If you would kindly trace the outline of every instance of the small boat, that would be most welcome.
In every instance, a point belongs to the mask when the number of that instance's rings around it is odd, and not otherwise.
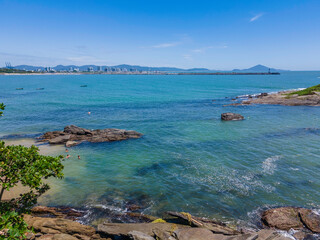
[[[87,87],[87,85],[82,85],[79,87]]]
[[[16,88],[16,90],[23,90],[23,88]]]
[[[44,90],[44,88],[36,88],[36,90]]]

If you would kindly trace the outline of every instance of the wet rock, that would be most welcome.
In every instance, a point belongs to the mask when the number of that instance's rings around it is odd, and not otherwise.
[[[40,206],[36,206],[31,209],[31,212],[33,216],[57,217],[75,220],[77,217],[81,217],[83,214],[69,207],[63,207],[59,208],[53,207]]]
[[[154,236],[154,231],[166,232],[171,233],[176,230],[183,228],[187,228],[188,226],[176,224],[168,223],[127,223],[129,224],[123,223],[106,223],[98,225],[98,232],[105,236],[112,237],[129,237],[129,232],[136,231],[141,232],[150,236]]]
[[[170,215],[178,218],[182,220],[184,224],[187,224],[193,227],[199,227],[208,229],[213,232],[215,233],[219,233],[227,235],[235,235],[240,233],[238,231],[231,228],[220,222],[215,221],[203,218],[198,218],[193,216],[188,213],[180,212],[168,212],[166,213]]]
[[[271,228],[276,228],[282,230],[298,229],[302,229],[304,227],[303,224],[300,219],[299,212],[299,208],[287,207],[282,207],[280,208],[270,209],[266,211],[262,214],[262,220],[265,225]]]
[[[292,238],[291,237],[287,237],[280,233],[276,231],[268,229],[264,229],[253,234],[257,234],[258,236],[257,240],[292,240]]]
[[[316,214],[316,213],[309,209],[305,209],[301,208],[300,210],[299,208],[299,213],[302,221],[308,229],[315,233],[320,233],[320,215]]]
[[[300,231],[295,233],[294,232],[293,237],[298,240],[302,240],[306,238],[304,237],[307,237],[308,234],[304,232]]]
[[[143,134],[131,130],[113,129],[109,128],[105,129],[90,130],[72,125],[65,127],[63,131],[58,131],[48,132],[39,137],[40,141],[48,142],[51,144],[66,144],[69,146],[73,146],[79,144],[84,141],[93,142],[103,142],[118,141],[137,138],[140,138]]]
[[[244,120],[244,117],[242,115],[234,113],[229,112],[227,113],[222,113],[221,116],[221,120],[227,121],[236,120]]]
[[[130,239],[135,240],[154,240],[154,238],[149,235],[146,234],[142,232],[136,231],[132,231],[128,233],[128,237],[129,235]]]

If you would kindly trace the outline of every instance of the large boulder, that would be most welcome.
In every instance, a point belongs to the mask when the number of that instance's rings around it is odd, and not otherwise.
[[[140,138],[143,134],[132,130],[112,129],[113,128],[104,129],[90,130],[72,125],[65,127],[63,131],[58,131],[48,132],[39,137],[40,141],[47,142],[51,144],[64,144],[68,147],[75,146],[85,141],[92,142],[103,142],[118,141],[130,139]]]
[[[221,116],[221,120],[225,121],[240,120],[244,120],[244,117],[242,115],[235,113],[227,112],[229,113],[222,113]]]
[[[320,215],[319,215],[313,211],[309,209],[300,209],[299,212],[302,221],[305,225],[305,226],[313,232],[316,233],[320,233]]]
[[[289,207],[282,207],[280,208],[270,209],[266,211],[262,214],[262,220],[265,225],[271,228],[276,228],[282,230],[298,229],[302,229],[304,226],[302,222],[301,221],[299,214],[299,208]]]

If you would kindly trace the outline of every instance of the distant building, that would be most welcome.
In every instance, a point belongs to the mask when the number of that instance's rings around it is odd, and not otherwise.
[[[101,72],[102,70],[102,66],[98,66],[97,69],[97,71]]]
[[[70,67],[69,70],[71,73],[73,71],[73,67]]]
[[[74,67],[73,72],[79,72],[81,70],[79,68],[75,68]]]
[[[94,72],[93,67],[88,67],[88,72],[93,72],[93,70]]]

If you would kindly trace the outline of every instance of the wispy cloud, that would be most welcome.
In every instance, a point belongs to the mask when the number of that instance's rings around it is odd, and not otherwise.
[[[250,22],[253,22],[257,20],[263,16],[264,14],[265,13],[260,13],[256,15],[250,19]]]
[[[188,54],[184,54],[183,57],[185,60],[192,61],[193,60],[192,55]]]
[[[221,44],[223,45],[210,46],[196,49],[192,50],[191,51],[195,53],[205,53],[207,50],[212,49],[223,49],[228,47],[227,44]]]
[[[152,48],[167,48],[176,46],[180,44],[180,42],[171,42],[167,43],[164,43],[152,46]]]

